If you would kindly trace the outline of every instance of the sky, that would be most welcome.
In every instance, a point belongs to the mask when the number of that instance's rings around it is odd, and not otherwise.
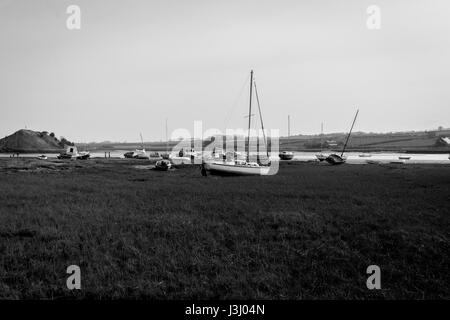
[[[203,120],[203,128],[246,128],[248,107],[248,78],[250,70],[254,70],[265,127],[280,130],[281,135],[287,135],[287,116],[291,116],[291,134],[319,134],[322,121],[326,132],[347,132],[356,109],[361,110],[354,131],[381,132],[434,129],[439,126],[450,127],[450,2],[446,0],[344,0],[292,0],[127,0],[0,0],[0,138],[23,128],[51,132],[77,142],[106,141],[138,141],[140,132],[146,141],[164,140],[166,118],[169,134],[179,127],[193,131],[195,120]],[[69,5],[78,5],[81,11],[80,30],[69,30],[65,24],[70,15],[66,11]],[[369,29],[367,7],[375,4],[380,10],[380,29]]]

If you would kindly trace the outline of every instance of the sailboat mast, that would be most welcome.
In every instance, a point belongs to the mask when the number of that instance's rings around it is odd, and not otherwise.
[[[290,115],[288,115],[288,140],[290,137]]]
[[[248,123],[248,127],[247,146],[247,162],[249,162],[250,156],[249,158],[250,152],[250,137],[251,119],[251,115],[252,97],[253,79],[253,70],[251,70],[250,79],[250,88],[249,107],[249,112],[248,116],[249,118]]]
[[[140,133],[141,142],[141,146],[143,150],[144,149],[143,138],[142,137],[142,133]]]
[[[166,133],[165,131],[166,135],[166,152],[168,152],[168,120],[166,117]]]
[[[258,91],[257,92],[256,80],[254,83],[255,89],[255,93],[257,101],[258,108],[260,117],[262,131],[263,133],[264,143],[265,145],[267,158],[269,159],[269,157],[267,141],[265,133],[263,119],[260,105]],[[257,138],[258,140],[259,138],[259,134]]]
[[[347,136],[346,141],[343,148],[341,155],[342,158],[343,155],[348,142],[350,136],[354,125],[359,112],[359,109],[358,109],[353,120],[351,128],[348,135]]]
[[[324,141],[323,137],[324,139],[323,134],[323,121],[321,124],[321,145],[320,147],[322,152],[323,146],[323,139]]]

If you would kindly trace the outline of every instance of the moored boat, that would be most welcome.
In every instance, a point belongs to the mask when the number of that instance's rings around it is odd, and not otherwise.
[[[163,171],[167,171],[167,170],[171,169],[172,165],[170,161],[166,160],[160,160],[156,162],[155,166],[155,170]]]
[[[346,162],[346,158],[344,155],[345,150],[347,145],[356,120],[359,112],[359,110],[358,109],[353,120],[350,130],[348,134],[342,151],[340,155],[336,154],[330,154],[326,159],[326,160],[329,164],[336,165],[342,164]]]
[[[226,175],[268,175],[270,170],[270,166],[266,166],[260,165],[255,162],[250,162],[242,161],[236,160],[238,161],[226,161],[222,162],[218,161],[210,162],[205,162],[204,165],[206,170],[213,174]]]
[[[215,160],[203,161],[202,168],[202,175],[206,175],[206,171],[213,174],[228,175],[268,175],[270,172],[270,161],[267,165],[256,162],[250,161],[250,133],[252,112],[251,114],[252,106],[252,97],[253,87],[255,88],[255,92],[260,118],[261,127],[264,137],[264,142],[266,146],[266,151],[267,159],[269,159],[269,155],[267,147],[266,138],[264,132],[264,127],[256,84],[253,79],[253,69],[250,73],[250,93],[249,97],[248,130],[248,134],[246,144],[247,145],[246,160],[242,160],[234,159],[230,161],[226,159],[227,152],[224,153],[225,157],[221,160]]]
[[[294,156],[293,152],[288,151],[284,151],[279,153],[279,158],[282,160],[292,160]]]
[[[325,159],[329,164],[336,165],[345,163],[346,159],[346,157],[342,155],[335,154],[331,154]]]
[[[90,158],[90,152],[86,151],[82,151],[84,152],[80,152],[76,155],[76,159],[79,160],[86,160]]]

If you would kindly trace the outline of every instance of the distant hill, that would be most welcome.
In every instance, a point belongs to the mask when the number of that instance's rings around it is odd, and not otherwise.
[[[450,129],[444,129],[446,130],[432,131],[401,132],[383,133],[374,133],[354,132],[351,136],[348,145],[348,151],[397,151],[420,152],[450,152],[450,146],[443,143],[441,138],[450,137]],[[345,133],[329,133],[331,134],[317,135],[302,135],[292,136],[289,138],[283,136],[280,140],[280,149],[287,150],[296,150],[315,151],[320,150],[322,143],[325,148],[328,142],[333,141],[336,145],[333,149],[339,150],[343,147],[347,134]]]
[[[49,133],[45,131],[41,132],[23,129],[22,129],[0,140],[0,152],[36,153],[44,153],[59,152],[65,147],[63,146],[73,144],[62,137],[61,140],[57,139],[53,133]]]

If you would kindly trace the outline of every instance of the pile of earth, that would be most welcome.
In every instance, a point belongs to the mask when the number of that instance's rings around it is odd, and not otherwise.
[[[36,153],[46,153],[61,152],[64,148],[65,145],[74,145],[70,142],[62,137],[60,141],[53,133],[35,131],[31,130],[22,129],[0,140],[0,152]]]

